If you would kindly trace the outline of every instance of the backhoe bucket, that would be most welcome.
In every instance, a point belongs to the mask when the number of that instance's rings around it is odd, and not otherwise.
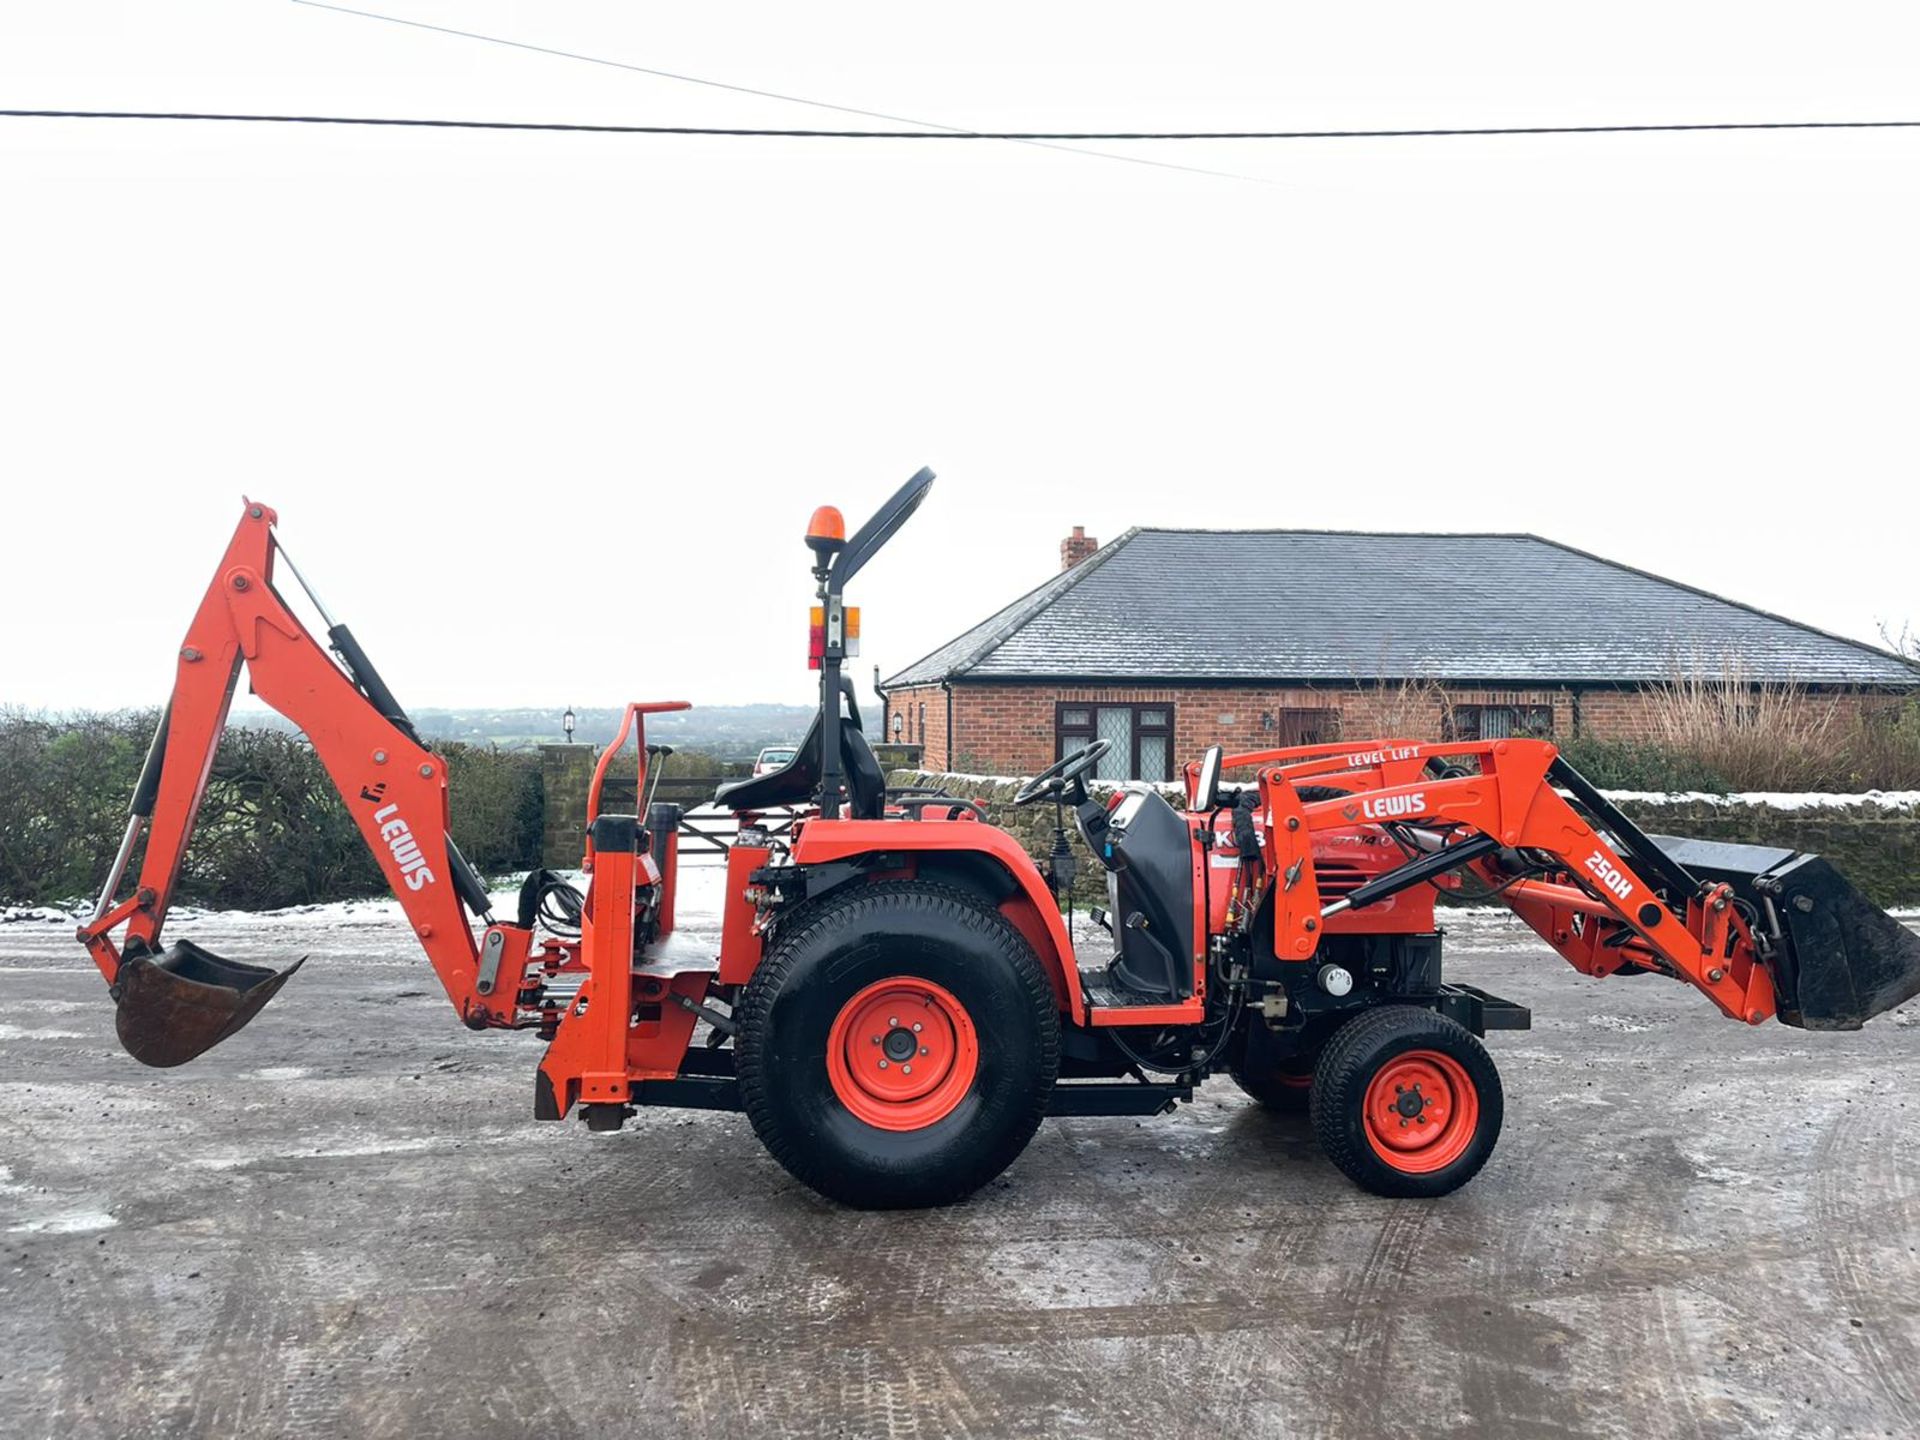
[[[1668,856],[1702,879],[1730,883],[1737,898],[1753,905],[1760,921],[1755,932],[1777,930],[1773,953],[1767,957],[1777,993],[1777,1014],[1782,1023],[1812,1030],[1850,1030],[1920,994],[1920,938],[1867,899],[1823,857],[1780,848],[1651,836]]]
[[[134,1058],[151,1067],[166,1068],[184,1064],[241,1029],[267,1004],[304,961],[304,957],[282,971],[223,959],[188,941],[178,941],[158,956],[135,955],[122,960],[111,992],[117,1001],[116,1028],[123,1046]]]

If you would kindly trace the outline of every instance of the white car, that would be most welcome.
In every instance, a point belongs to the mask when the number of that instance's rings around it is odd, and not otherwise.
[[[752,772],[753,776],[758,777],[782,769],[794,759],[797,753],[797,746],[775,746],[764,748],[759,754]]]

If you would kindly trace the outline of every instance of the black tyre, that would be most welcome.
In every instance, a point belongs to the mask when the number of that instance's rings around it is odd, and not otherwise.
[[[1459,1024],[1430,1010],[1406,1005],[1389,1005],[1365,1012],[1334,1032],[1314,1071],[1310,1105],[1313,1127],[1325,1153],[1353,1181],[1377,1195],[1400,1198],[1431,1198],[1450,1193],[1474,1177],[1491,1155],[1503,1120],[1503,1092],[1495,1066],[1479,1040]]]
[[[1058,1069],[1059,1033],[1054,991],[1030,946],[1006,918],[966,891],[928,882],[892,881],[860,886],[830,897],[787,920],[741,996],[737,1062],[743,1105],[755,1131],[775,1159],[800,1181],[827,1197],[857,1208],[914,1208],[958,1201],[1002,1172],[1024,1149],[1043,1118]]]
[[[1244,1038],[1228,1052],[1228,1071],[1238,1087],[1264,1107],[1280,1113],[1305,1113],[1308,1109],[1316,1054],[1282,1054],[1258,1015],[1247,1020]]]

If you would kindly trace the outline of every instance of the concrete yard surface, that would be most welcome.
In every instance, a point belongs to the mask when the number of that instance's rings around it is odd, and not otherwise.
[[[1023,1437],[1920,1435],[1920,1030],[1912,1006],[1849,1036],[1738,1026],[1686,988],[1654,978],[1583,980],[1508,918],[1471,914],[1449,921],[1449,973],[1535,1007],[1535,1029],[1489,1041],[1507,1086],[1507,1129],[1486,1171],[1442,1202],[1385,1202],[1356,1190],[1319,1155],[1304,1121],[1264,1114],[1223,1077],[1167,1118],[1049,1121],[1015,1167],[972,1201],[944,1211],[878,1214],[836,1209],[787,1178],[738,1116],[649,1110],[616,1135],[531,1119],[535,1038],[464,1031],[391,905],[213,918],[173,927],[236,960],[309,963],[250,1028],[187,1068],[147,1071],[118,1050],[105,989],[66,925],[36,920],[0,927],[0,1433],[23,1436],[1016,1436]],[[712,929],[714,874],[689,875],[688,924]]]

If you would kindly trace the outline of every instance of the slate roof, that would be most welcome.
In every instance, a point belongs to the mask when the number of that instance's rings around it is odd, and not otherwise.
[[[1916,687],[1920,669],[1889,653],[1532,535],[1180,530],[1135,528],[884,682],[886,688],[959,679],[1240,680],[1318,682],[1426,679],[1525,683],[1634,683],[1671,678],[1677,669],[1803,684]]]

